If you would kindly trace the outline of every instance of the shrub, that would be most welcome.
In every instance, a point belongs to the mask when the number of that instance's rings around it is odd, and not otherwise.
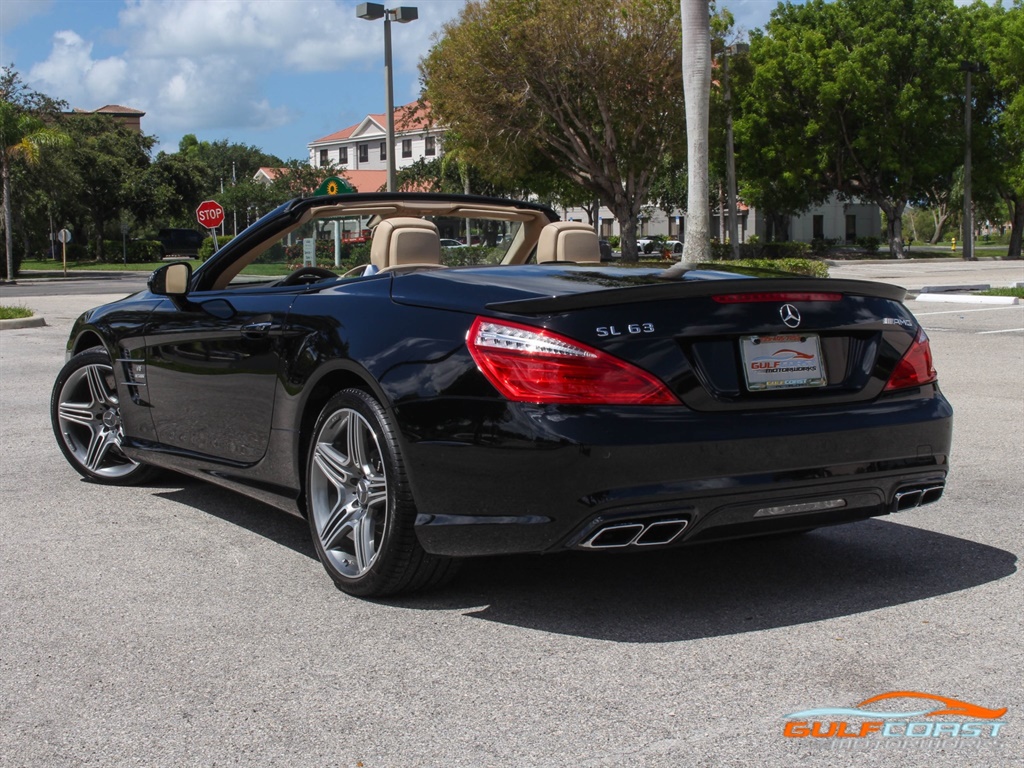
[[[115,240],[104,240],[103,246],[105,263],[149,263],[161,261],[162,257],[161,245],[158,241],[152,240],[139,239],[126,242]]]
[[[855,239],[855,244],[870,253],[874,253],[878,251],[881,243],[881,239],[874,237],[859,237]]]
[[[66,257],[68,262],[86,261],[90,259],[89,249],[85,244],[77,243],[69,243],[65,246],[66,250]],[[55,250],[56,260],[57,263],[62,263],[64,256],[60,244],[58,244]]]
[[[727,261],[732,259],[732,249],[731,244],[722,243],[717,241],[711,241],[711,256],[714,261]]]
[[[811,240],[810,251],[813,255],[820,257],[827,255],[830,249],[839,243],[839,239],[835,238],[815,238]]]
[[[721,261],[700,265],[704,267],[721,267],[727,269],[731,267],[741,267],[772,272],[781,272],[823,278],[828,277],[829,272],[828,265],[818,260],[793,258],[778,259],[748,258],[739,260]]]
[[[786,241],[772,241],[774,242],[764,243],[760,248],[759,258],[764,259],[782,260],[787,259],[799,259],[806,258],[811,250],[810,244],[804,242]]]
[[[441,263],[446,266],[461,266],[499,263],[505,254],[505,250],[500,247],[491,248],[486,246],[467,246],[469,247],[442,249]]]
[[[198,259],[204,261],[214,254],[214,250],[213,237],[206,237],[198,250]],[[217,237],[217,243],[220,248],[233,239],[233,236],[224,235]]]
[[[107,264],[120,264],[126,261],[130,264],[142,264],[148,261],[160,261],[160,243],[150,240],[131,240],[127,243],[119,240],[103,240],[103,262]]]
[[[612,235],[606,238],[609,243],[613,249],[618,249],[620,246],[620,236]]]

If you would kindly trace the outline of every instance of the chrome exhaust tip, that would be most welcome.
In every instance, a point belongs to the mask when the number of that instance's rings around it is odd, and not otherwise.
[[[652,546],[670,544],[687,528],[688,520],[679,520],[668,520],[651,523],[636,539],[634,543],[638,546]]]
[[[643,532],[645,525],[638,523],[624,523],[605,526],[600,528],[585,541],[581,546],[593,549],[605,549],[625,547],[630,545]]]
[[[942,496],[944,489],[944,483],[934,483],[926,485],[908,486],[900,489],[894,495],[892,503],[892,511],[897,512],[905,511],[926,504],[938,501]]]
[[[920,488],[915,488],[897,492],[894,497],[895,512],[905,511],[919,506],[923,493]]]
[[[688,519],[669,519],[650,522],[629,522],[617,523],[601,526],[578,546],[590,549],[604,549],[623,548],[631,546],[657,546],[671,543],[687,528]]]

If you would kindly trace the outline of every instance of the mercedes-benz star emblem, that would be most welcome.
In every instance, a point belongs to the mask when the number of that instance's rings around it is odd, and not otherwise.
[[[801,322],[801,315],[797,308],[791,304],[785,304],[779,309],[780,316],[785,325],[791,328],[795,328],[799,326]]]

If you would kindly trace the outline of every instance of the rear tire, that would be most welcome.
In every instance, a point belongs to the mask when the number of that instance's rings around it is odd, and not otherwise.
[[[79,353],[66,363],[58,375],[52,391],[50,407],[52,427],[60,449],[73,468],[86,479],[109,485],[131,485],[143,482],[156,474],[156,469],[129,458],[122,450],[123,431],[116,384],[109,355],[102,347],[95,347]]]
[[[450,558],[426,554],[420,545],[414,530],[416,510],[395,430],[386,412],[374,398],[360,389],[346,389],[330,399],[321,412],[314,429],[306,466],[306,490],[307,512],[314,545],[321,562],[340,590],[359,597],[379,597],[439,586],[453,578],[458,563]]]

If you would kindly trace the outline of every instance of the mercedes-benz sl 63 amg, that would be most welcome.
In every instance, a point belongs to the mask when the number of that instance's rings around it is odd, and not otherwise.
[[[58,444],[73,468],[94,482],[137,484],[161,467],[217,483],[307,519],[316,551],[331,578],[348,594],[378,596],[439,585],[449,579],[459,558],[507,553],[552,553],[566,550],[641,551],[737,537],[795,532],[892,513],[938,500],[947,475],[953,411],[939,389],[927,336],[906,306],[904,289],[879,283],[700,268],[669,277],[664,269],[602,264],[597,234],[586,224],[562,221],[542,205],[469,196],[379,192],[292,200],[252,225],[194,271],[187,262],[167,264],[153,274],[145,291],[87,312],[75,322],[52,394],[51,417]],[[366,262],[342,274],[352,231],[371,237]],[[481,236],[480,247],[443,250],[440,239],[465,233],[467,219]]]

